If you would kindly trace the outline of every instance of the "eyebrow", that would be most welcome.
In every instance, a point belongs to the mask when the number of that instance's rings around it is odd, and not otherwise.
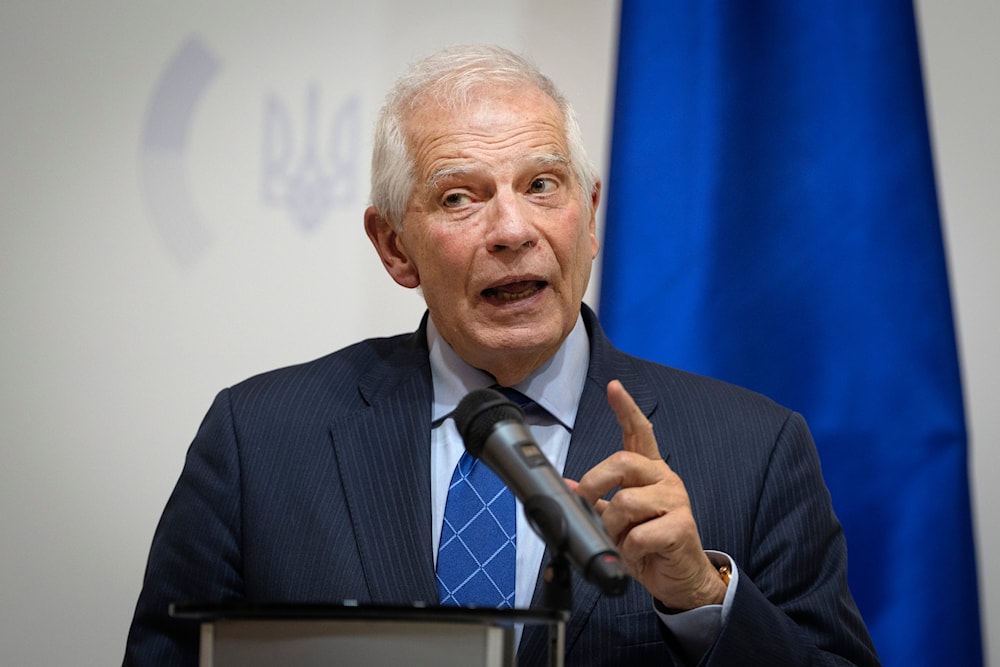
[[[547,153],[539,155],[532,156],[531,160],[545,166],[551,165],[568,166],[570,162],[567,156],[557,153]]]
[[[442,181],[455,176],[462,176],[477,171],[469,166],[451,166],[441,168],[433,172],[427,182],[432,188],[436,188]]]
[[[437,187],[442,181],[457,176],[464,176],[479,171],[479,167],[468,165],[454,165],[440,168],[434,171],[427,180],[428,185],[433,188]],[[557,153],[545,153],[528,156],[523,162],[543,167],[557,166],[566,167],[570,164],[569,159],[564,155]]]

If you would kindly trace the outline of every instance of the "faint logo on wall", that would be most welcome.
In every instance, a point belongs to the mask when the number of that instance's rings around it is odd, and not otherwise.
[[[199,102],[220,68],[220,61],[198,37],[191,37],[181,45],[161,73],[148,104],[140,142],[140,172],[141,188],[152,223],[171,254],[184,265],[194,263],[208,251],[213,242],[213,236],[204,221],[191,193],[184,158],[187,148],[192,121]]]
[[[320,225],[331,209],[351,202],[357,189],[360,125],[358,97],[351,97],[339,107],[326,124],[321,122],[319,86],[311,85],[306,92],[301,123],[297,130],[292,112],[276,95],[268,95],[264,102],[261,183],[263,199],[267,204],[284,207],[303,229],[310,230]]]
[[[291,105],[272,92],[264,95],[260,135],[246,140],[260,144],[260,195],[267,206],[283,208],[302,231],[319,228],[334,208],[352,203],[358,187],[360,150],[360,100],[352,95],[324,116],[320,87],[313,83],[306,88],[302,105]],[[150,96],[142,129],[139,164],[141,190],[150,220],[170,254],[181,264],[193,265],[208,253],[216,240],[194,197],[185,160],[190,148],[190,130],[200,103],[222,70],[222,61],[199,36],[192,36],[183,42],[164,67]]]

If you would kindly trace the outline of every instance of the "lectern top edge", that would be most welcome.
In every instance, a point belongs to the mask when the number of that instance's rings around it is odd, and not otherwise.
[[[519,623],[527,625],[566,622],[569,613],[558,610],[475,608],[445,606],[342,604],[320,603],[251,603],[240,601],[225,603],[198,603],[178,602],[170,605],[169,614],[174,617],[205,622],[233,619],[248,620],[261,619],[332,620],[378,620],[510,624]]]

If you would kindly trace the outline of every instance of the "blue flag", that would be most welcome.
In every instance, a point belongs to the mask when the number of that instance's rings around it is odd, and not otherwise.
[[[961,384],[930,148],[913,8],[907,1],[804,2],[797,0],[754,2],[623,0],[600,306],[601,319],[612,341],[630,353],[753,388],[804,414],[812,428],[835,507],[847,534],[850,586],[885,665],[982,665]]]

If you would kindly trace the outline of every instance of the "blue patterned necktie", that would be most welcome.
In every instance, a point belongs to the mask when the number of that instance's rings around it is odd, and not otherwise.
[[[514,496],[502,481],[483,463],[464,451],[453,474],[447,497],[437,562],[437,578],[441,605],[493,608],[514,608],[516,561],[516,521]],[[493,386],[524,408],[531,400],[516,391]]]

